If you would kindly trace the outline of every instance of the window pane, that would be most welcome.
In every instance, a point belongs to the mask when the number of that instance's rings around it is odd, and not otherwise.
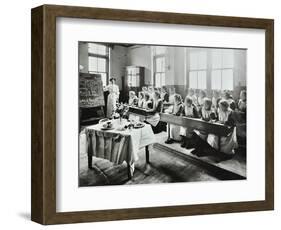
[[[197,67],[199,69],[207,69],[207,52],[205,51],[200,51],[198,52]]]
[[[105,45],[90,43],[88,45],[88,51],[89,53],[103,55],[107,55],[107,47]]]
[[[161,70],[161,66],[162,62],[161,64],[161,58],[156,58],[156,67],[155,71],[158,72],[162,71]]]
[[[198,58],[197,58],[198,56],[196,52],[191,52],[190,55],[190,59],[189,61],[190,65],[190,69],[192,70],[196,70],[198,66],[197,62]]]
[[[93,53],[97,54],[98,52],[98,48],[97,44],[89,43],[88,46],[88,51],[89,53]]]
[[[213,69],[218,68],[222,68],[222,54],[221,50],[215,49],[216,50],[212,50],[212,67]]]
[[[222,70],[222,89],[227,90],[233,90],[233,71],[232,69],[228,69],[226,70]]]
[[[160,73],[156,73],[155,76],[155,86],[157,87],[161,87],[161,74]]]
[[[206,81],[206,71],[198,71],[198,80],[197,78],[198,84],[198,89],[204,89],[208,88],[205,86],[207,86]]]
[[[96,72],[94,71],[98,71],[97,64],[97,58],[95,57],[89,57],[89,71]]]
[[[106,48],[106,46],[102,45],[98,45],[98,54],[103,55],[107,55]]]
[[[102,58],[98,58],[98,71],[101,72],[106,72],[106,59]]]
[[[191,71],[189,74],[189,88],[195,88],[196,90],[197,86],[197,71]]]
[[[165,73],[162,73],[161,78],[161,86],[164,86],[165,84]]]
[[[211,74],[211,79],[212,89],[216,89],[220,90],[221,88],[221,70],[213,70]]]
[[[225,68],[233,68],[234,64],[234,51],[232,50],[223,50],[222,53],[222,67]]]
[[[156,67],[155,72],[165,72],[165,57],[160,57],[156,58]]]
[[[162,62],[161,68],[161,72],[165,72],[165,58],[164,57],[160,58],[162,59],[161,64]]]

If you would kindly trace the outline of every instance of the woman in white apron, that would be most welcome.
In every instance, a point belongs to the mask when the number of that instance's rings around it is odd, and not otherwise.
[[[198,118],[199,116],[196,106],[193,104],[193,100],[192,97],[188,96],[186,96],[183,109],[182,116],[194,118]],[[182,142],[181,147],[185,147],[188,148],[189,146],[188,142],[192,136],[193,131],[194,129],[187,127],[181,127],[180,130],[180,134],[182,137]]]
[[[177,125],[172,124],[168,124],[169,126],[168,133],[169,131],[169,137],[165,142],[166,144],[170,144],[174,142],[175,141],[181,141],[182,137],[180,135],[180,131],[181,127]],[[183,108],[182,100],[181,95],[177,94],[176,93],[175,98],[174,96],[175,100],[173,107],[172,114],[176,116],[180,116],[182,114]]]
[[[229,107],[229,103],[225,100],[221,100],[219,103],[218,116],[218,121],[223,124],[233,127],[233,131],[227,136],[225,137],[221,137],[220,144],[220,150],[222,153],[229,154],[234,154],[234,148],[235,150],[238,146],[237,138],[236,133],[236,129],[234,119],[232,119],[232,111]],[[213,134],[209,134],[207,140],[208,143],[214,148],[218,150],[219,148],[218,144],[219,144],[219,137]]]
[[[138,101],[138,106],[139,108],[143,108],[144,101],[145,101],[144,97],[144,93],[143,92],[139,92],[138,96],[139,94]]]
[[[162,99],[161,101],[161,96],[159,92],[154,92],[153,95],[153,108],[147,111],[152,113],[152,115],[147,117],[146,120],[147,123],[151,124],[152,128],[154,133],[158,133],[162,131],[162,129],[160,121],[160,113],[162,112],[163,104]]]
[[[213,93],[212,101],[212,105],[213,109],[217,110],[217,109],[219,106],[219,102],[221,99],[220,95],[220,91],[216,90],[214,90]]]
[[[216,114],[214,110],[212,108],[212,102],[209,98],[205,97],[203,101],[202,107],[200,108],[199,112],[199,116],[200,116],[202,120],[207,121],[215,120],[216,118]],[[208,136],[208,133],[196,130],[193,131],[201,138],[201,139],[206,140]]]
[[[236,104],[230,92],[226,90],[224,90],[222,95],[222,99],[226,100],[228,102],[229,106],[230,109],[234,111],[236,108]]]
[[[150,99],[150,95],[147,93],[144,94],[144,99],[143,103],[142,108],[148,110],[153,108],[153,104],[151,100]]]
[[[188,90],[188,96],[192,98],[192,101],[195,106],[198,106],[198,99],[195,93],[195,90],[191,88],[189,89]]]
[[[116,109],[116,103],[118,102],[119,98],[119,94],[120,94],[118,85],[115,84],[116,80],[115,78],[111,78],[110,81],[110,83],[106,88],[109,92],[107,103],[107,116],[108,118],[112,117],[113,114]]]
[[[201,107],[203,106],[204,100],[206,97],[207,96],[206,91],[202,90],[200,90],[198,100],[198,106]]]
[[[240,93],[240,98],[238,104],[238,110],[242,112],[246,112],[247,107],[246,94],[246,90],[242,90]]]
[[[129,106],[136,106],[138,102],[138,99],[134,91],[129,91],[129,98],[128,102]]]

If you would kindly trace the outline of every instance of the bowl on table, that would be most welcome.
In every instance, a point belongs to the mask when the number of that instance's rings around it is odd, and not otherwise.
[[[105,122],[102,124],[102,128],[100,129],[105,130],[110,130],[114,129],[113,126],[112,122],[110,121],[106,121],[108,122]]]

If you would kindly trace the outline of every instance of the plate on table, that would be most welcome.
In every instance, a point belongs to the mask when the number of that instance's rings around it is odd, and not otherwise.
[[[135,129],[142,128],[146,125],[143,123],[138,123],[134,125],[134,127]]]

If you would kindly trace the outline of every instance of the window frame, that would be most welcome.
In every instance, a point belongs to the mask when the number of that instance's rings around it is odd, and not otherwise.
[[[211,67],[210,71],[211,77],[211,90],[228,90],[233,91],[234,89],[234,75],[235,63],[234,65],[235,59],[234,54],[234,50],[230,49],[233,51],[233,60],[232,67],[224,67],[223,64],[223,51],[226,51],[223,49],[219,49],[220,52],[221,66],[220,68],[213,68],[212,64]],[[223,71],[225,71],[226,70],[232,70],[232,89],[228,89],[222,88],[223,84],[223,79],[222,74],[223,76]],[[220,89],[217,89],[213,88],[213,71],[220,71],[220,85],[221,85]],[[211,54],[212,55],[214,51],[215,50],[210,50]],[[210,58],[213,59],[213,58],[214,57]]]
[[[207,49],[206,51],[199,48],[195,48],[187,50],[187,60],[188,72],[187,70],[188,76],[188,81],[187,81],[189,88],[197,89],[198,90],[202,90],[200,89],[206,90],[208,87],[208,82],[207,84],[208,76],[208,53]],[[199,52],[203,52],[202,51],[205,53],[206,57],[206,64],[205,68],[201,68],[191,69],[191,54],[193,53],[197,53],[197,56]],[[204,71],[206,73],[205,78],[205,88],[199,88],[198,79],[198,73]],[[190,73],[192,72],[196,72],[196,87],[191,87],[190,82]]]
[[[161,54],[154,54],[153,57],[153,68],[154,66],[153,71],[154,71],[153,76],[154,80],[153,81],[155,87],[160,87],[164,86],[166,82],[166,56],[165,52]],[[158,71],[157,70],[156,63],[158,58],[164,58],[164,70],[160,72]],[[161,82],[160,86],[156,86],[156,74],[159,74],[157,73],[161,74],[161,75],[160,84]],[[164,74],[164,81],[165,81],[164,85],[162,85],[163,80],[162,78]]]
[[[99,59],[100,58],[105,59],[105,71],[107,72],[94,71],[90,71],[89,67],[88,68],[88,73],[93,74],[102,74],[100,73],[106,74],[106,80],[107,81],[103,82],[103,86],[104,86],[108,85],[109,81],[109,74],[110,56],[110,48],[109,46],[104,44],[94,43],[89,42],[88,45],[88,66],[90,66],[89,64],[90,60],[90,57],[94,57]],[[106,50],[106,54],[104,55],[90,52],[89,49],[89,45],[91,44],[103,46],[105,46]]]

